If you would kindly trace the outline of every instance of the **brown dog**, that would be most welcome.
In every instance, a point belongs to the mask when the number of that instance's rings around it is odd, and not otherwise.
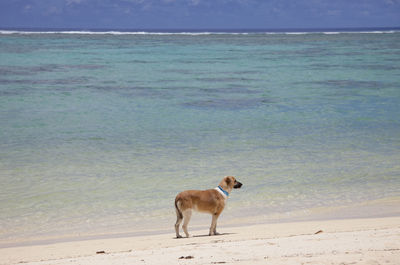
[[[219,235],[216,231],[217,220],[224,208],[229,194],[234,189],[239,188],[243,185],[232,176],[227,176],[220,182],[218,187],[214,189],[204,190],[190,190],[184,191],[178,194],[175,199],[175,207],[177,216],[177,220],[175,225],[176,235],[177,238],[181,238],[179,231],[179,227],[183,219],[184,221],[182,227],[186,237],[190,237],[187,228],[193,210],[212,214],[212,223],[209,231],[209,235]]]

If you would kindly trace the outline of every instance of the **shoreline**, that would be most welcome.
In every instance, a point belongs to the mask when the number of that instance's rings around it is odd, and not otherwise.
[[[30,263],[35,264],[113,264],[121,264],[125,260],[150,261],[142,264],[157,264],[157,255],[148,253],[160,253],[158,259],[160,265],[164,260],[161,255],[172,254],[170,262],[178,264],[180,256],[187,257],[192,255],[199,262],[199,256],[204,256],[202,262],[193,264],[211,264],[206,262],[207,257],[214,257],[218,254],[225,263],[240,263],[235,261],[235,255],[237,260],[242,260],[241,255],[257,248],[258,243],[267,244],[272,240],[277,245],[289,243],[294,244],[299,247],[313,239],[327,240],[327,245],[340,246],[349,243],[349,250],[355,247],[352,238],[359,238],[357,242],[363,243],[367,239],[376,238],[370,244],[365,246],[361,252],[376,248],[375,243],[387,250],[380,250],[375,252],[390,254],[384,259],[390,261],[390,257],[400,259],[400,216],[395,217],[329,220],[253,225],[236,227],[220,226],[219,231],[223,235],[208,237],[208,230],[189,230],[194,237],[175,240],[173,230],[169,233],[155,235],[86,240],[27,246],[0,248],[0,264]],[[233,253],[233,257],[225,256],[219,252],[227,247],[237,249],[238,254]],[[314,248],[319,248],[322,244],[314,243],[308,250],[312,252]],[[268,248],[263,248],[259,251],[267,251],[265,255],[270,256]],[[300,253],[292,253],[292,257],[301,257]],[[284,248],[284,252],[296,251],[290,248]],[[328,250],[323,251],[331,253],[342,250]],[[259,260],[254,263],[261,262],[266,260]],[[265,254],[258,253],[260,257]],[[199,253],[199,248],[203,249]]]

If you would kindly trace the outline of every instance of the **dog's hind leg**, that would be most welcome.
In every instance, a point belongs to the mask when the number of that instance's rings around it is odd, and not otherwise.
[[[192,213],[191,209],[186,209],[188,210],[183,211],[183,220],[184,218],[183,227],[182,225],[183,230],[186,235],[186,237],[189,237],[189,234],[187,229],[189,221],[190,221]]]
[[[182,213],[178,207],[178,203],[176,200],[175,205],[176,212],[177,218],[177,220],[175,224],[176,237],[178,238],[182,238],[182,237],[179,233],[179,228],[181,223],[183,219],[183,217]]]
[[[177,210],[177,220],[175,224],[176,237],[179,238],[183,237],[179,234],[179,227],[183,219],[180,213],[179,214]]]

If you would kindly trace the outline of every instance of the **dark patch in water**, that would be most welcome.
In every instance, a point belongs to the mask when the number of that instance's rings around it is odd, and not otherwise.
[[[350,89],[355,88],[378,89],[384,88],[389,86],[387,83],[378,81],[369,81],[349,80],[325,80],[327,81],[322,81],[310,82],[313,84],[328,86],[334,88],[346,88]]]
[[[380,81],[366,81],[354,80],[348,79],[350,80],[326,80],[322,81],[300,82],[293,82],[294,85],[308,85],[313,87],[318,86],[323,86],[328,87],[334,89],[369,89],[376,90],[393,87],[398,86],[398,84],[396,83],[391,83]]]
[[[326,92],[325,93],[326,96],[335,96],[333,97],[342,96],[362,96],[364,91],[369,91],[371,92],[389,88],[398,87],[400,84],[398,83],[394,83],[379,81],[371,81],[349,80],[327,80],[323,81],[308,82],[304,82],[292,83],[295,84],[299,84],[303,86],[305,85],[312,89],[320,89],[322,85],[322,87],[328,88],[321,90]]]
[[[198,89],[202,92],[208,93],[225,94],[257,94],[258,92],[251,90],[246,87],[236,86],[229,86],[231,87],[213,88],[200,88]]]
[[[94,70],[106,68],[106,66],[105,65],[89,64],[82,64],[80,65],[68,65],[60,66],[68,69],[73,69],[90,70]]]
[[[385,65],[376,64],[372,65],[361,65],[353,66],[353,67],[358,69],[377,70],[391,71],[392,70],[400,70],[400,66],[390,65]]]
[[[266,104],[272,103],[272,101],[268,99],[262,99],[256,98],[258,99],[215,99],[203,100],[188,102],[181,105],[191,108],[202,109],[212,109],[225,110],[229,110],[248,109],[257,107]]]
[[[126,61],[126,63],[139,64],[150,64],[157,63],[157,61],[143,60],[129,60],[131,61]]]
[[[117,84],[117,81],[113,80],[108,80],[106,81],[101,82],[104,84],[112,85]]]
[[[0,76],[17,75],[29,75],[33,73],[24,67],[8,66],[0,66]]]
[[[33,85],[65,85],[76,84],[80,84],[84,83],[88,81],[88,78],[82,77],[78,77],[80,78],[73,78],[53,79],[4,79],[0,79],[0,84],[14,84]]]
[[[312,47],[314,48],[310,48],[291,50],[272,50],[264,52],[260,52],[256,58],[260,58],[266,60],[276,60],[289,59],[293,59],[293,57],[304,58],[308,58],[336,56],[351,56],[362,55],[362,53],[357,51],[343,52],[333,52],[332,49],[326,48],[316,47]]]
[[[320,63],[310,64],[310,69],[316,70],[320,70],[336,68],[341,68],[346,67],[346,65],[334,64],[326,64]]]
[[[0,50],[5,53],[22,54],[29,53],[39,49],[39,47],[37,46],[20,45],[7,43],[0,43]]]
[[[245,78],[241,77],[203,77],[198,77],[200,78],[196,78],[196,80],[204,82],[213,82],[211,83],[220,82],[230,82],[247,81],[254,81],[258,79]]]
[[[67,71],[72,69],[75,70],[95,70],[107,67],[103,65],[91,64],[81,64],[73,65],[51,64],[44,64],[46,65],[30,66],[0,66],[0,75],[6,76],[7,75],[33,75],[35,74],[48,72]]]
[[[255,70],[246,70],[242,71],[230,72],[232,74],[259,74],[262,72]]]
[[[167,73],[171,73],[184,74],[188,74],[197,73],[197,71],[185,69],[164,69],[166,70],[162,70],[162,72]]]
[[[10,91],[11,90],[6,90],[4,91],[0,90],[0,96],[16,96],[22,94],[21,91],[14,90]]]
[[[365,70],[381,70],[386,71],[395,70],[399,70],[400,66],[385,64],[387,65],[377,64],[372,64],[368,65],[362,64],[363,65],[345,64],[317,64],[319,63],[310,65],[310,68],[314,70],[320,70],[336,68],[344,68],[355,69],[360,70],[358,69]]]
[[[159,83],[163,84],[172,83],[179,82],[178,80],[174,79],[160,79],[153,82],[155,83]]]
[[[84,87],[86,87],[86,88],[108,92],[113,92],[128,97],[152,97],[156,96],[158,97],[167,98],[170,96],[168,92],[162,89],[146,86],[131,86],[115,85],[103,86],[89,85]]]

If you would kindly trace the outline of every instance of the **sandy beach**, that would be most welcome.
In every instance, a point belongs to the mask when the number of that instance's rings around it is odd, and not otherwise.
[[[400,217],[386,217],[388,218],[335,220],[306,222],[269,224],[237,227],[220,227],[219,231],[222,235],[209,237],[206,230],[192,231],[192,238],[175,239],[172,229],[170,234],[80,241],[17,247],[4,248],[0,249],[0,264],[36,264],[40,265],[87,264],[399,264],[400,256]]]

